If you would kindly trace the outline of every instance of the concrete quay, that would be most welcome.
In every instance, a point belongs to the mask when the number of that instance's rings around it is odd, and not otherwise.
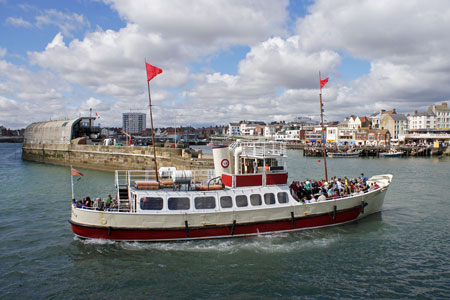
[[[132,147],[124,146],[75,145],[71,144],[23,144],[22,149],[22,158],[23,160],[67,166],[71,165],[75,167],[105,171],[126,170],[154,170],[154,162],[153,147],[139,146]],[[185,149],[157,147],[156,152],[158,167],[175,167],[179,169],[193,170],[196,169],[211,169],[215,167],[211,158],[203,158],[203,154],[193,151],[186,151]]]

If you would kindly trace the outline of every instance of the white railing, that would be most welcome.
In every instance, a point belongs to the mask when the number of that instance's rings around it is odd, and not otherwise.
[[[238,147],[242,147],[242,156],[246,156],[262,158],[287,157],[287,150],[286,143],[280,142],[267,142],[263,141],[257,142],[238,141],[228,146],[233,150]]]
[[[116,170],[116,182],[117,186],[122,185],[135,186],[136,181],[156,181],[156,174],[154,170]],[[189,171],[192,173],[191,184],[207,184],[209,180],[215,178],[215,170],[211,169],[204,169],[202,170],[183,170],[185,171]],[[158,178],[161,180],[172,179],[170,176],[165,178]]]

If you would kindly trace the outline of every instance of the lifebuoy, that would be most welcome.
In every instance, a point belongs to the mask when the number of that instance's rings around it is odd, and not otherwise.
[[[223,159],[221,162],[221,166],[224,168],[228,168],[229,164],[229,160],[227,159]]]

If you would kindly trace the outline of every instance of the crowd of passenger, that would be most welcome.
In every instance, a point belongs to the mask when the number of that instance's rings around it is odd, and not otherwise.
[[[100,211],[114,209],[118,207],[117,203],[117,199],[113,199],[110,193],[108,195],[104,200],[101,198],[97,198],[94,200],[90,200],[92,199],[88,196],[86,197],[81,200],[72,199],[73,205],[78,208],[92,209],[97,210],[102,210]]]
[[[381,188],[377,183],[372,183],[368,186],[367,179],[363,173],[360,174],[362,175],[357,178],[348,179],[347,177],[341,178],[332,177],[329,183],[322,179],[318,181],[309,179],[303,182],[293,181],[290,186],[291,195],[298,201],[304,203],[312,203],[356,195]]]

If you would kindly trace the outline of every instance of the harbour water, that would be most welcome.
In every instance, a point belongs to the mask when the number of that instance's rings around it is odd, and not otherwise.
[[[74,237],[67,221],[70,215],[70,173],[67,167],[21,161],[20,144],[0,144],[0,299],[288,299],[307,298],[333,299],[337,298],[374,299],[448,299],[450,290],[450,204],[449,183],[450,157],[436,158],[391,158],[327,159],[329,176],[358,176],[362,171],[368,176],[389,173],[394,174],[394,181],[386,195],[384,208],[381,213],[353,223],[331,228],[249,238],[169,243],[133,243],[78,239]],[[89,170],[81,170],[85,176],[74,184],[77,197],[105,195],[114,191],[113,174]],[[320,179],[323,175],[323,164],[316,158],[303,157],[300,151],[289,151],[288,163],[291,180]]]

